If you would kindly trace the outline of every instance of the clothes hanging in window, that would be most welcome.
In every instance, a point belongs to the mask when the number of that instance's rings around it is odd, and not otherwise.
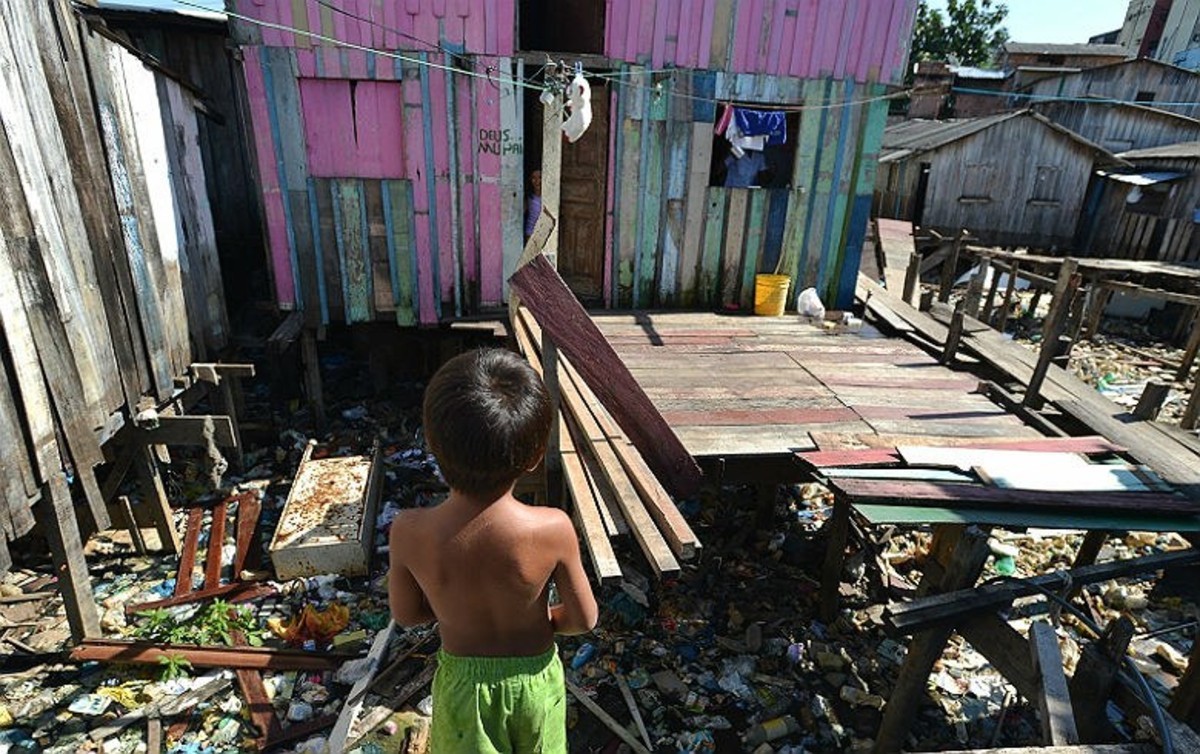
[[[787,136],[786,115],[783,111],[773,110],[761,110],[738,107],[733,112],[733,123],[743,136],[765,136],[767,145],[778,145],[786,143]]]

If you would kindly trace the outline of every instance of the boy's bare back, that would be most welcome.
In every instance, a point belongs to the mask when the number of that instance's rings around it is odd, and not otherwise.
[[[436,508],[406,511],[397,517],[391,529],[389,592],[394,617],[405,626],[437,619],[445,651],[466,656],[533,656],[544,652],[552,645],[554,633],[573,634],[589,631],[596,622],[597,608],[581,562],[575,531],[567,515],[558,509],[526,506],[507,493],[489,504],[455,492]],[[549,581],[554,578],[561,603],[552,609],[548,605]]]

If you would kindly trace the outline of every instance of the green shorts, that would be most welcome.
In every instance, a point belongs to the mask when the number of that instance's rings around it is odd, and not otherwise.
[[[432,754],[567,754],[565,688],[563,667],[555,646],[541,655],[528,657],[462,657],[439,651],[437,668],[433,682]]]

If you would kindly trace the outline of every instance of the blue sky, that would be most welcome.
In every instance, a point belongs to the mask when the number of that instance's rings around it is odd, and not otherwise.
[[[1090,36],[1115,29],[1122,25],[1129,0],[1007,0],[1008,16],[1006,23],[1012,41],[1034,42],[1086,43]],[[930,0],[930,6],[945,9],[945,0]]]
[[[1129,0],[1006,0],[1009,11],[1007,24],[1012,40],[1024,42],[1086,42],[1090,36],[1121,27]],[[169,0],[102,0],[102,3],[171,8],[183,8]],[[217,10],[223,9],[223,0],[187,0]],[[929,0],[933,7],[944,8],[947,0]]]

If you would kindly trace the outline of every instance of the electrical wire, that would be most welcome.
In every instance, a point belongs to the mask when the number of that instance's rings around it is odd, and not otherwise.
[[[1149,709],[1162,742],[1163,754],[1174,754],[1173,740],[1162,708],[1149,685],[1131,658],[1126,655],[1123,659],[1128,669],[1125,677],[1131,677],[1143,697],[1143,701]],[[1103,632],[1093,619],[1060,594],[1038,584],[1010,576],[998,576],[983,582],[984,584],[1007,581],[1031,588],[1051,600],[1070,613],[1099,638]]]

